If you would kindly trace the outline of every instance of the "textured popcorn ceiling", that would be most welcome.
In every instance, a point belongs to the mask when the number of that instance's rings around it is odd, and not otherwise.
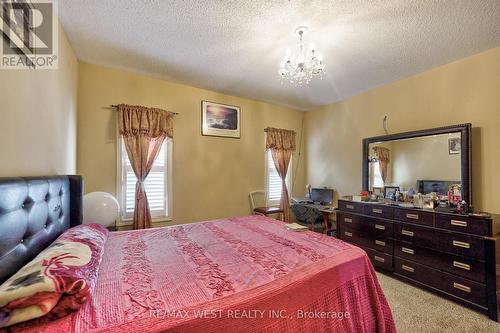
[[[305,110],[334,102],[367,90],[500,45],[500,0],[316,0],[312,1],[228,0],[126,0],[58,0],[59,15],[64,28],[79,59],[86,62],[127,69],[170,80],[235,95],[268,101]],[[278,65],[287,47],[294,47],[298,43],[294,31],[300,24],[311,28],[305,38],[306,43],[313,42],[324,55],[327,71],[325,78],[304,87],[293,87],[279,80]]]

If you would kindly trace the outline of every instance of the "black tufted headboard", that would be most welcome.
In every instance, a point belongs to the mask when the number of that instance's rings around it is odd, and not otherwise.
[[[64,230],[82,223],[82,210],[83,182],[81,176],[50,176],[48,177],[9,178],[0,178],[0,284],[5,281],[56,239]]]

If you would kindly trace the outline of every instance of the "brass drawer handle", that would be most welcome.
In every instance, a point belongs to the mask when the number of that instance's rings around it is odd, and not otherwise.
[[[404,229],[400,232],[404,235],[413,237],[414,236],[414,232],[406,230],[405,231]]]
[[[375,228],[377,229],[384,230],[386,229],[385,226],[379,224],[375,224]]]
[[[470,269],[470,265],[456,261],[453,261],[453,266],[459,268],[469,271]]]
[[[344,221],[348,223],[352,223],[354,221],[350,218],[344,218]]]
[[[381,257],[377,256],[374,256],[374,258],[375,260],[383,263],[384,261],[385,263],[385,259]]]
[[[345,235],[349,237],[352,237],[352,233],[350,232],[346,232],[348,231],[344,232]]]
[[[402,265],[401,268],[406,271],[414,273],[412,272],[414,272],[414,268],[406,265]]]
[[[468,249],[470,248],[470,243],[458,241],[453,240],[453,245],[457,247],[460,247]]]
[[[348,209],[354,209],[354,205],[347,204],[346,207]]]
[[[386,244],[384,241],[376,240],[375,241],[376,244],[381,246],[385,246]]]
[[[383,210],[382,212],[382,209],[373,209],[373,211],[372,209],[373,213],[382,214]]]
[[[401,251],[405,253],[412,254],[412,255],[414,254],[414,250],[409,248],[403,247],[402,246]]]
[[[471,292],[471,288],[462,284],[454,282],[453,285],[453,287],[462,291],[469,293]]]
[[[417,214],[413,214],[407,213],[406,216],[407,218],[417,220],[419,219],[419,215]]]
[[[450,221],[451,225],[463,227],[467,227],[467,221],[453,220]]]

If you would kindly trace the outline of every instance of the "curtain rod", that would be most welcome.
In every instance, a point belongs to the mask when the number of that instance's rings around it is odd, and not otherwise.
[[[170,112],[175,115],[179,115],[179,113],[168,111],[161,109],[159,109],[166,112]],[[115,105],[108,105],[113,108],[118,109],[118,105],[114,104]]]

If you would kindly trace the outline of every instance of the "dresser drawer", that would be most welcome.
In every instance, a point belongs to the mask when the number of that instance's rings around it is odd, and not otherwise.
[[[446,256],[442,255],[442,269],[446,271],[465,278],[476,281],[480,283],[486,283],[485,264],[484,262],[469,259],[456,256]]]
[[[393,223],[387,221],[366,217],[360,219],[359,227],[361,231],[369,237],[377,238],[385,238],[392,237],[393,233]]]
[[[382,252],[387,253],[392,255],[393,251],[393,248],[394,244],[392,239],[386,238],[379,238],[375,237],[373,238],[366,238],[365,246],[372,249]]]
[[[369,215],[377,217],[389,219],[393,219],[394,217],[394,207],[376,205],[370,204],[366,204],[364,208],[364,214]]]
[[[433,226],[433,213],[417,210],[400,209],[396,209],[394,213],[394,218],[398,220],[418,224],[429,226]]]
[[[343,226],[341,230],[340,237],[343,240],[350,243],[361,246],[364,246],[364,240],[361,236],[359,231],[345,226]]]
[[[385,221],[374,219],[368,217],[352,214],[342,212],[338,214],[338,219],[341,225],[340,229],[348,228],[351,229],[356,230],[365,237],[391,237],[393,230],[393,223]]]
[[[482,284],[466,279],[419,264],[415,262],[394,257],[394,271],[398,274],[412,279],[432,287],[443,291],[471,302],[482,306],[486,306],[486,286]]]
[[[443,285],[441,286],[444,290],[453,295],[485,307],[487,306],[486,297],[486,286],[482,284],[449,274],[443,272],[444,277],[441,282]]]
[[[389,238],[382,237],[378,237],[372,234],[358,230],[346,227],[343,227],[341,233],[341,239],[351,243],[355,244],[364,248],[368,248],[376,250],[387,253],[392,255],[393,251],[393,240]]]
[[[394,256],[400,258],[409,260],[452,273],[481,283],[485,283],[485,263],[481,261],[455,256],[445,253],[441,253],[436,251],[407,244],[407,243],[396,241],[394,244]]]
[[[436,214],[435,226],[439,228],[466,233],[479,235],[484,236],[489,236],[490,232],[491,220],[484,219],[470,218],[466,216],[460,216],[446,215]]]
[[[338,223],[339,223],[343,226],[345,226],[351,228],[357,228],[357,224],[358,226],[362,217],[358,215],[346,213],[344,212],[339,212],[337,216],[338,218],[337,224]]]
[[[373,265],[373,266],[383,268],[383,269],[392,271],[393,267],[393,256],[386,253],[382,253],[371,249],[365,249],[367,248],[363,249],[365,250],[369,258]]]
[[[404,242],[399,241],[395,241],[394,246],[394,256],[400,258],[409,260],[430,266],[436,266],[437,264],[435,256],[430,253],[430,251],[425,248],[420,247]]]
[[[339,210],[343,211],[348,212],[363,214],[363,204],[361,203],[356,202],[339,200]]]
[[[452,253],[461,256],[469,258],[475,258],[480,260],[484,260],[485,256],[484,247],[484,239],[463,235],[455,233],[435,233],[435,242],[440,250]]]
[[[394,259],[394,272],[400,275],[405,276],[412,279],[434,287],[439,287],[435,285],[431,285],[433,281],[430,275],[434,273],[434,270],[424,265],[419,264],[415,262],[406,260],[396,257]]]
[[[414,245],[433,248],[434,244],[433,240],[435,232],[434,230],[423,228],[408,224],[396,223],[394,227],[394,237],[399,240],[407,241]]]

